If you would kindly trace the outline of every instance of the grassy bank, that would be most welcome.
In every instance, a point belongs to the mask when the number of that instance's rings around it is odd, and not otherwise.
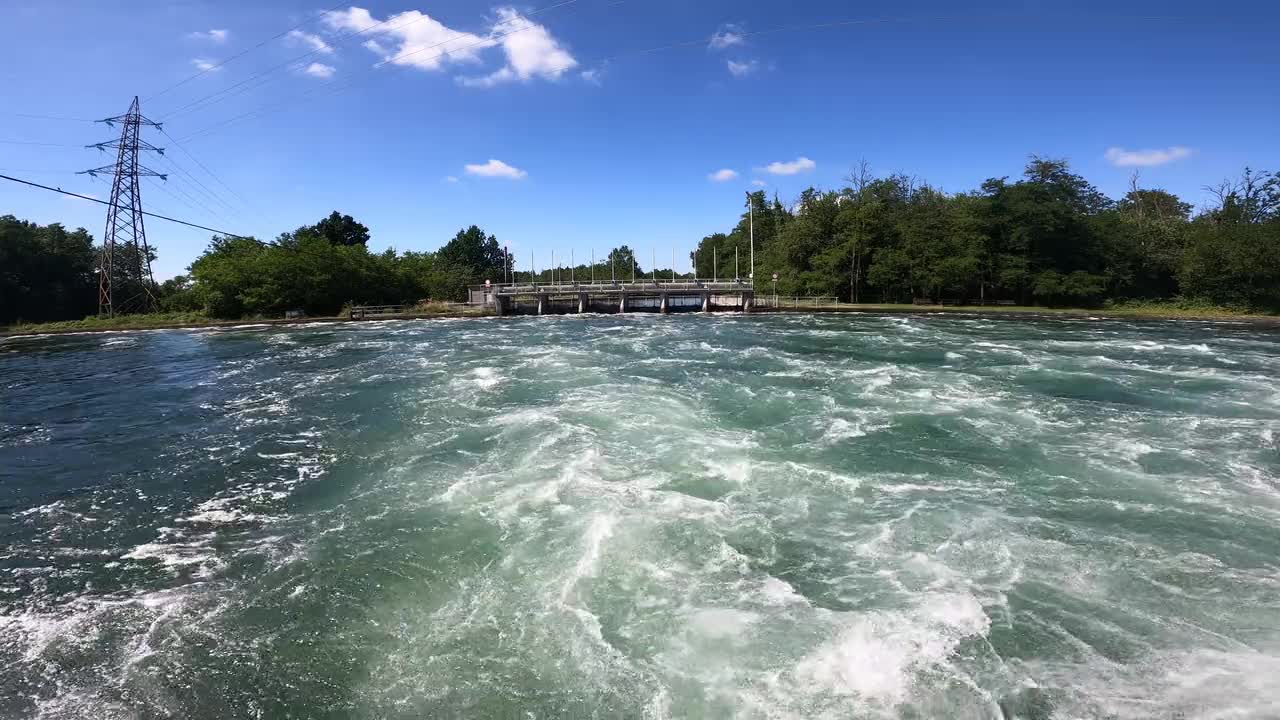
[[[1054,315],[1068,317],[1102,317],[1122,319],[1248,321],[1280,324],[1280,315],[1266,314],[1231,308],[1172,302],[1164,303],[1134,303],[1112,304],[1099,308],[1074,308],[1027,306],[960,305],[856,304],[845,303],[789,306],[784,302],[780,303],[779,312],[834,312],[909,313],[973,313],[987,315]]]
[[[350,320],[350,313],[348,309],[338,316],[312,317],[296,319],[270,318],[246,318],[235,320],[212,318],[201,312],[184,312],[126,315],[109,318],[92,316],[79,320],[38,323],[22,323],[0,328],[0,336],[89,332],[216,327],[225,327],[248,324],[280,324],[338,322]],[[404,319],[450,317],[475,317],[489,315],[489,311],[479,308],[465,308],[443,303],[424,303],[407,309],[404,313],[369,319]]]

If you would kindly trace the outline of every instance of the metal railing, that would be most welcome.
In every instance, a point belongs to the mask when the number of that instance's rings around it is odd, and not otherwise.
[[[518,283],[496,284],[483,288],[488,292],[504,295],[523,294],[562,293],[683,291],[736,292],[755,289],[750,279],[728,280],[650,280],[638,279],[634,282],[628,281],[597,281],[542,283]],[[471,290],[481,290],[480,285]]]
[[[781,309],[792,308],[829,308],[838,307],[848,303],[842,303],[836,296],[782,296],[770,294],[761,294],[756,297],[755,303],[756,307]]]

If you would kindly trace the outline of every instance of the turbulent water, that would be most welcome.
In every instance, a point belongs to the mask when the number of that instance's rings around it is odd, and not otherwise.
[[[660,718],[1277,718],[1280,707],[1280,332],[1252,326],[945,317],[637,315],[405,322],[11,338],[0,343],[0,717],[99,718],[593,717]]]

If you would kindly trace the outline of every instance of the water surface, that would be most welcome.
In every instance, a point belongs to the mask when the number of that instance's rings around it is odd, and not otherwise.
[[[634,315],[372,323],[0,339],[0,718],[412,718],[416,717],[999,718],[1003,712],[1041,718],[1275,718],[1280,706],[1280,335],[1247,325],[923,316],[658,316]]]

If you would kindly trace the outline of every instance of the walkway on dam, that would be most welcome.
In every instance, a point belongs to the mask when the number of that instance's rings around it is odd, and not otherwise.
[[[473,296],[482,295],[484,304],[494,307],[497,314],[558,314],[596,312],[613,312],[750,311],[754,303],[754,286],[752,280],[678,280],[672,281],[650,280],[630,282],[512,283],[473,288]]]

